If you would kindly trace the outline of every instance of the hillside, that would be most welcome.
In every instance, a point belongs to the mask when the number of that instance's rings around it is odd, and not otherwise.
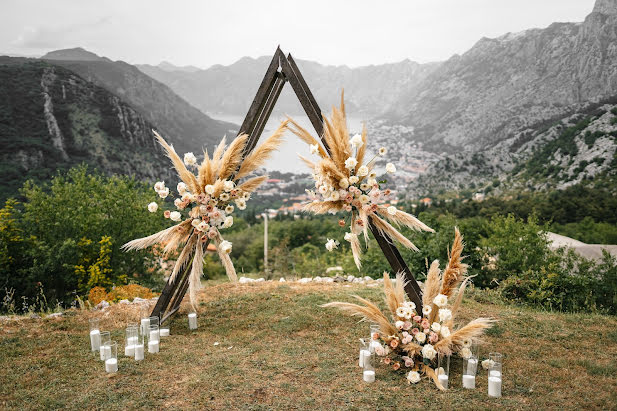
[[[486,371],[480,370],[475,391],[461,388],[461,359],[453,358],[451,364],[451,389],[442,394],[426,380],[410,386],[402,376],[379,364],[375,384],[364,384],[358,364],[358,339],[367,335],[369,326],[332,309],[320,308],[321,304],[332,301],[352,301],[352,293],[382,304],[382,289],[359,285],[263,282],[250,284],[208,284],[200,296],[198,330],[188,331],[185,306],[171,321],[171,336],[162,340],[160,354],[148,354],[141,363],[120,355],[118,374],[105,375],[103,363],[89,351],[88,318],[101,317],[101,328],[112,331],[112,339],[119,342],[119,354],[123,353],[124,326],[139,317],[139,304],[116,304],[104,312],[68,310],[62,317],[0,319],[0,367],[6,372],[0,373],[0,395],[4,409],[86,408],[127,409],[145,408],[202,409],[457,409],[612,409],[615,401],[616,369],[614,359],[617,354],[617,322],[614,317],[586,314],[560,314],[492,303],[479,291],[465,301],[459,314],[462,321],[481,316],[494,317],[500,321],[488,334],[480,354],[483,359],[491,351],[504,353],[504,375],[503,398],[488,399]]]
[[[166,159],[152,137],[151,129],[155,126],[115,95],[87,81],[62,67],[39,61],[27,59],[0,57],[0,176],[0,201],[17,194],[18,189],[26,179],[31,178],[38,181],[46,180],[58,170],[66,169],[73,165],[84,162],[107,173],[127,174],[151,181],[170,175]]]
[[[172,142],[179,151],[190,151],[201,152],[202,146],[210,147],[216,144],[226,134],[234,134],[229,130],[237,130],[238,126],[233,124],[212,119],[182,99],[168,87],[143,73],[135,67],[122,61],[114,62],[82,49],[71,49],[61,50],[50,52],[41,58],[62,66],[74,72],[83,78],[105,88],[129,104],[147,120],[151,123],[156,125],[158,130]],[[201,93],[203,89],[195,91]]]

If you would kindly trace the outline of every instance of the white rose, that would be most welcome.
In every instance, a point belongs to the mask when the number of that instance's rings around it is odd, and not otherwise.
[[[349,187],[349,182],[347,178],[344,178],[339,181],[339,187],[345,189]]]
[[[387,154],[387,149],[385,147],[381,147],[379,150],[379,156],[383,156],[382,157]]]
[[[430,360],[434,359],[437,353],[432,344],[427,344],[422,347],[422,356]]]
[[[187,191],[187,187],[185,183],[183,182],[181,182],[177,184],[177,190],[180,195],[182,195]]]
[[[214,192],[214,185],[211,185],[209,184],[205,186],[205,192],[208,194],[212,195]]]
[[[203,221],[199,223],[196,228],[200,231],[205,232],[209,230],[210,226],[205,222]]]
[[[357,159],[354,157],[350,157],[346,159],[345,164],[345,168],[349,169],[353,169],[357,164]]]
[[[447,305],[447,296],[446,296],[442,294],[438,294],[433,300],[433,302],[436,306],[441,307],[443,307]]]
[[[425,305],[422,309],[422,313],[426,316],[427,316],[431,313],[432,309],[433,308],[429,305]]]
[[[350,139],[350,143],[352,146],[357,148],[362,146],[363,144],[362,136],[360,134],[356,134]]]
[[[157,192],[163,190],[165,187],[165,183],[162,181],[157,181],[154,186],[154,190]]]
[[[359,201],[364,204],[368,203],[370,200],[369,196],[363,194],[359,197]]]
[[[192,166],[196,164],[197,160],[195,156],[192,152],[189,152],[184,155],[184,161],[185,165],[190,166]]]
[[[227,216],[224,221],[223,226],[223,228],[228,228],[232,226],[233,224],[233,217],[231,216]]]
[[[368,167],[365,165],[364,165],[360,167],[357,172],[357,175],[361,177],[368,175],[369,171]]]
[[[441,329],[441,324],[440,324],[437,322],[433,322],[431,325],[431,327],[432,331],[439,332]]]
[[[232,205],[227,205],[225,208],[225,213],[227,214],[231,214],[234,210],[234,206]]]
[[[330,200],[333,201],[338,201],[340,197],[338,191],[333,191],[330,196]]]
[[[205,215],[209,212],[208,211],[207,206],[203,205],[202,204],[199,208],[200,214]]]
[[[332,249],[338,248],[338,243],[336,240],[332,239],[327,239],[327,241],[325,245],[326,249],[330,252],[334,250]]]
[[[416,333],[415,337],[418,342],[422,343],[426,341],[426,334],[422,332],[417,332],[419,333]]]
[[[410,371],[407,375],[407,377],[406,377],[409,382],[414,384],[418,383],[421,379],[419,372],[415,371]]]
[[[404,322],[399,320],[395,322],[395,325],[397,329],[402,330],[404,326],[405,323]]]
[[[394,173],[396,172],[396,168],[394,164],[392,163],[387,163],[386,166],[386,171],[389,173]]]
[[[367,183],[370,187],[374,186],[378,184],[376,179],[374,178],[368,178]]]
[[[233,181],[227,180],[223,183],[223,185],[224,191],[228,192],[232,191],[235,187],[235,183]]]
[[[328,187],[325,185],[321,185],[318,189],[318,191],[321,193],[319,194],[325,195],[328,191]]]
[[[157,211],[158,209],[158,204],[156,202],[152,202],[148,204],[147,208],[149,212],[153,213]]]
[[[319,148],[318,144],[313,144],[315,145],[310,145],[310,152],[311,154],[315,154],[318,153],[319,149]]]
[[[460,351],[460,353],[461,357],[465,359],[469,359],[470,358],[472,354],[471,350],[467,347],[463,347]]]
[[[443,325],[445,326],[441,326],[440,332],[442,336],[442,337],[447,338],[449,337],[451,333],[448,326]]]
[[[177,211],[172,211],[170,214],[170,219],[173,221],[177,222],[181,220],[181,213]]]
[[[344,239],[347,241],[351,242],[353,238],[353,237],[357,237],[357,235],[353,233],[347,232],[346,234],[345,232]]]
[[[439,309],[438,315],[441,323],[449,320],[453,317],[452,316],[451,310],[447,309]]]
[[[387,213],[390,215],[396,215],[397,211],[396,207],[392,206],[388,206],[390,207],[387,207]]]
[[[228,241],[225,240],[220,243],[219,247],[222,252],[227,254],[231,253],[232,249],[232,243]]]
[[[483,369],[487,370],[494,366],[494,361],[490,359],[485,359],[487,360],[483,360],[481,364]]]
[[[197,227],[201,222],[201,220],[199,219],[193,219],[191,222],[191,224],[193,227]]]
[[[166,198],[168,196],[169,192],[169,188],[165,187],[165,188],[157,192],[161,198]]]
[[[359,180],[360,179],[356,176],[353,176],[349,177],[349,183],[352,184],[356,184]]]

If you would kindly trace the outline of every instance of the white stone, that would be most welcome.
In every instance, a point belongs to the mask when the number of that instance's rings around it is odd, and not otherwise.
[[[286,282],[285,278],[283,277],[281,277],[279,281],[280,282]]]

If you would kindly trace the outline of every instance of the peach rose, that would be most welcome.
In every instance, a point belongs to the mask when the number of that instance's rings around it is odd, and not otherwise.
[[[390,346],[394,349],[396,349],[398,347],[399,343],[400,342],[396,339],[394,339],[390,341]]]
[[[169,210],[165,210],[164,213],[164,217],[166,218],[170,218],[171,211]]]
[[[416,335],[420,330],[418,328],[414,328],[411,330],[412,334],[412,335]]]
[[[411,328],[413,324],[410,322],[409,321],[405,321],[403,328],[404,330],[408,330],[411,329]]]
[[[414,363],[413,359],[409,358],[406,358],[405,361],[405,366],[409,368],[413,367]]]
[[[434,332],[431,331],[429,335],[429,341],[432,343],[434,343],[438,341],[438,335]]]
[[[399,362],[395,362],[392,366],[392,367],[395,371],[401,368],[399,367],[401,366]]]
[[[413,321],[417,323],[420,323],[422,321],[422,317],[418,315],[417,315],[413,317]]]
[[[383,362],[387,365],[389,365],[391,361],[391,359],[386,357],[387,358],[384,358]]]

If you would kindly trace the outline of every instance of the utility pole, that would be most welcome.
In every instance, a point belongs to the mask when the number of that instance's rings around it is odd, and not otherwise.
[[[268,270],[268,213],[266,209],[266,212],[261,214],[264,219],[264,273],[267,274]]]

